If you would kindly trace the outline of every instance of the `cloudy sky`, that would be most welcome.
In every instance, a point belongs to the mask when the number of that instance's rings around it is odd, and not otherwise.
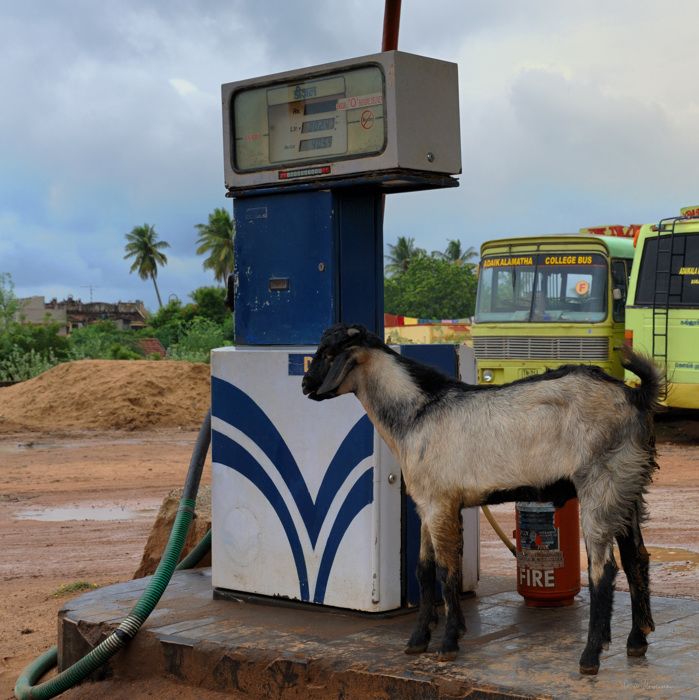
[[[0,244],[0,271],[12,274],[16,294],[113,302],[141,299],[152,311],[158,307],[152,283],[129,273],[130,262],[124,260],[125,233],[147,221],[171,247],[157,280],[164,300],[175,294],[185,302],[193,288],[214,282],[195,254],[196,226],[216,207],[233,207],[224,196],[220,93],[222,83],[374,53],[382,47],[383,0],[168,0],[119,0],[111,4],[83,0],[0,0]],[[699,204],[699,55],[696,38],[699,4],[693,0],[434,0],[403,0],[399,44],[400,50],[459,63],[463,175],[458,189],[391,195],[386,204],[385,243],[393,243],[404,234],[429,251],[445,248],[449,238],[475,248],[494,236],[568,232],[595,225],[645,223],[676,214],[682,206]]]

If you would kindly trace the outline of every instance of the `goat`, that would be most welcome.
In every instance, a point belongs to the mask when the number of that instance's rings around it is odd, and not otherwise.
[[[650,609],[649,558],[639,527],[646,517],[645,492],[657,467],[653,423],[664,375],[651,361],[626,349],[623,365],[642,379],[640,387],[632,388],[593,365],[568,365],[504,385],[468,385],[399,354],[362,326],[340,323],[326,330],[301,384],[304,394],[316,402],[353,392],[399,463],[407,491],[413,497],[422,521],[420,553],[417,574],[420,586],[420,608],[416,627],[404,652],[410,654],[426,652],[437,618],[434,596],[436,578],[441,582],[447,622],[437,659],[448,662],[457,658],[458,639],[466,630],[460,603],[460,508],[518,500],[554,502],[558,507],[577,494],[589,565],[590,615],[587,643],[580,659],[580,673],[593,675],[599,671],[601,650],[610,644],[614,581],[618,568],[613,555],[613,538],[617,539],[631,594],[632,628],[627,640],[627,655],[643,656],[647,649],[646,635],[655,629]]]

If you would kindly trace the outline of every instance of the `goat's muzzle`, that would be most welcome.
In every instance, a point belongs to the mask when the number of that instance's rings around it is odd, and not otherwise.
[[[312,361],[302,383],[303,392],[314,400],[319,401],[336,397],[346,392],[348,388],[342,388],[343,383],[357,363],[356,348],[350,347],[343,350],[336,356],[327,352],[324,357],[319,351]]]
[[[304,395],[308,395],[310,398],[314,398],[314,394],[316,387],[311,386],[312,383],[307,374],[302,378],[302,390]]]
[[[316,401],[320,401],[329,398],[333,396],[326,394],[322,395],[318,395],[317,390],[320,386],[322,382],[314,382],[307,373],[303,378],[302,383],[302,388],[303,394]]]

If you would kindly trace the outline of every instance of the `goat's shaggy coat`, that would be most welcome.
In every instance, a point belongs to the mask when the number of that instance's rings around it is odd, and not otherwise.
[[[421,588],[419,620],[405,653],[425,652],[437,617],[434,598],[435,576],[442,582],[447,624],[439,653],[440,660],[454,659],[465,626],[460,605],[460,509],[466,507],[516,500],[553,501],[557,506],[577,495],[580,505],[581,523],[588,554],[591,607],[587,644],[580,661],[581,673],[597,674],[600,654],[611,640],[610,623],[616,566],[612,541],[616,537],[631,593],[633,622],[627,645],[628,655],[643,655],[647,648],[646,634],[654,629],[649,600],[648,556],[639,528],[646,515],[644,496],[656,466],[652,418],[664,378],[653,362],[628,351],[623,364],[642,379],[640,388],[631,388],[592,365],[569,365],[502,386],[472,386],[446,376],[434,369],[393,352],[382,340],[359,325],[337,324],[326,331],[303,381],[303,392],[318,401],[353,392],[400,464],[407,491],[413,497],[422,521],[421,548],[417,574]]]

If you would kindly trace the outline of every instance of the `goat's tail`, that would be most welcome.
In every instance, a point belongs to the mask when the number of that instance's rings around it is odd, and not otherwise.
[[[623,346],[621,365],[637,375],[641,381],[640,385],[633,389],[634,402],[640,410],[656,412],[660,409],[659,398],[664,394],[666,378],[664,373],[649,357],[633,352],[629,347]]]

